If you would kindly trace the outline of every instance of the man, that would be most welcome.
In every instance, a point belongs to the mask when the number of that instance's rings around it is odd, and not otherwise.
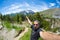
[[[31,34],[31,39],[29,40],[38,40],[40,36],[40,32],[42,31],[40,27],[39,21],[37,20],[34,21],[34,24],[32,24],[32,23],[26,15],[26,17],[31,26],[32,31]]]

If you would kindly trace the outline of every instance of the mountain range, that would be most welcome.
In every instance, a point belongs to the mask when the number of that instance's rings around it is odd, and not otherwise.
[[[60,8],[52,8],[54,9],[50,9],[38,12],[41,14],[39,15],[42,15],[44,17],[53,18],[51,17],[56,18],[60,18]],[[24,10],[26,11],[21,11],[17,13],[12,13],[8,15],[13,16],[17,14],[22,14],[27,15],[28,14],[32,14],[37,13],[31,10]]]

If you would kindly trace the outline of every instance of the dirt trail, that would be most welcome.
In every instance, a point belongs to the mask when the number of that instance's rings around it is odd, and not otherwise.
[[[26,27],[25,26],[25,31],[24,31],[21,33],[20,33],[18,37],[14,38],[14,40],[18,40],[22,37],[23,37],[26,32],[28,32],[28,28]]]
[[[44,32],[40,32],[40,36],[45,40],[60,40],[60,35],[54,34],[55,33]]]

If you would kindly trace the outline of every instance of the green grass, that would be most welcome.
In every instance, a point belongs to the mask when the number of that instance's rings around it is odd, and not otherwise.
[[[18,40],[30,40],[30,35],[31,31],[30,28],[26,34],[25,32],[25,35],[20,39]]]
[[[0,40],[4,40],[3,36],[0,36]]]
[[[8,30],[9,31],[13,29],[15,29],[17,32],[24,29],[24,27],[18,27],[10,24],[12,23],[5,21],[4,24],[4,28],[5,26]]]
[[[22,27],[12,26],[12,28],[16,30],[18,33],[20,30],[24,30],[24,27]]]
[[[6,21],[4,23],[4,27],[5,27],[9,30],[13,29],[12,28],[11,23]]]

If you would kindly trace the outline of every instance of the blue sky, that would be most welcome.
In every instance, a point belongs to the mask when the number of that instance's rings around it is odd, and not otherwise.
[[[14,13],[26,10],[31,10],[35,12],[40,11],[42,11],[53,8],[60,8],[60,0],[0,0],[0,12],[3,14],[7,14]]]

